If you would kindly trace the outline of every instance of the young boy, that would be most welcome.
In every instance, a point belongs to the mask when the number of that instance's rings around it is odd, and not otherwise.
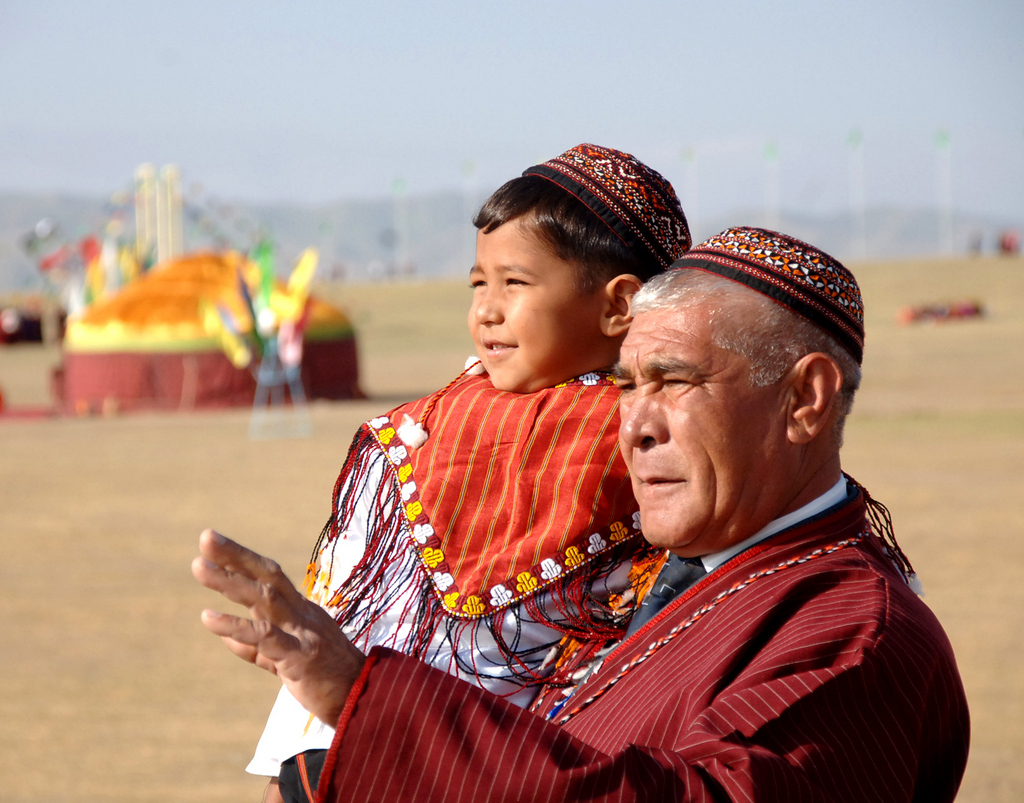
[[[637,508],[617,445],[617,389],[605,371],[614,364],[630,321],[629,299],[644,281],[662,271],[691,246],[686,221],[670,183],[630,155],[591,145],[581,145],[503,185],[484,205],[473,222],[478,229],[476,261],[470,272],[473,297],[468,321],[479,359],[443,390],[368,422],[356,436],[335,488],[333,513],[318,542],[306,581],[307,595],[331,612],[359,648],[383,645],[409,654],[527,707],[541,682],[565,682],[583,654],[620,635],[632,612],[633,591],[649,575],[656,558],[639,536]],[[283,800],[310,799],[333,729],[313,719],[283,688],[248,771],[279,776]],[[560,641],[575,644],[576,661],[554,660]],[[267,799],[278,799],[272,782]]]

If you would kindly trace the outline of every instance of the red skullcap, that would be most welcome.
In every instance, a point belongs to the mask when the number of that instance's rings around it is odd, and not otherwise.
[[[834,258],[806,243],[783,234],[763,229],[740,227],[729,229],[701,243],[673,264],[673,269],[695,269],[718,275],[745,285],[788,307],[835,337],[860,364],[862,360],[864,337],[862,296],[852,273]]]
[[[576,197],[597,215],[630,249],[648,254],[665,270],[692,245],[687,222],[679,201],[670,183],[660,174],[629,154],[589,144],[581,144],[542,164],[523,171],[524,176],[538,176],[552,181]]]

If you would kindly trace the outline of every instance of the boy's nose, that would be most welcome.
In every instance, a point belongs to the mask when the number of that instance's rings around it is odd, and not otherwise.
[[[476,321],[481,324],[486,323],[500,323],[502,319],[501,306],[491,294],[485,294],[479,301],[473,305],[473,314]]]

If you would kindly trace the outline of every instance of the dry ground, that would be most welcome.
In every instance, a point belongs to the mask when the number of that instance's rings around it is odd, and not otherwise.
[[[399,401],[434,389],[455,374],[471,347],[462,322],[469,293],[461,283],[333,287],[323,291],[349,308],[360,330],[364,385],[372,401],[313,405],[313,439],[250,442],[247,411],[107,418],[0,421],[0,799],[7,801],[257,801],[262,783],[242,773],[277,687],[274,679],[239,663],[199,626],[198,611],[214,599],[192,581],[188,566],[201,528],[212,525],[275,557],[297,578],[327,513],[335,474],[356,424]],[[927,596],[954,643],[973,710],[973,747],[961,802],[1024,800],[1024,393],[1024,260],[989,260],[856,265],[869,310],[865,383],[848,431],[843,465],[892,509],[898,536],[924,580]],[[40,347],[0,348],[0,385],[10,406],[46,404],[46,372],[58,355]],[[965,295],[980,297],[991,311],[984,321],[900,328],[894,314],[902,303],[939,301]]]

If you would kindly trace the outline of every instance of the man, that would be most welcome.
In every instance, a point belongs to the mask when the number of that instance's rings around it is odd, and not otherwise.
[[[938,622],[908,587],[909,565],[896,544],[883,509],[840,470],[842,428],[859,381],[864,332],[860,293],[850,273],[824,253],[791,238],[755,229],[730,229],[693,250],[634,297],[635,320],[621,350],[621,446],[632,476],[646,539],[669,550],[669,559],[624,640],[573,689],[548,691],[531,714],[408,658],[380,649],[365,657],[339,636],[332,619],[300,596],[272,563],[208,531],[193,570],[202,583],[249,607],[254,622],[204,611],[204,621],[238,655],[278,674],[310,711],[338,726],[317,796],[321,800],[556,800],[953,801],[966,761],[969,716],[953,654]]]

